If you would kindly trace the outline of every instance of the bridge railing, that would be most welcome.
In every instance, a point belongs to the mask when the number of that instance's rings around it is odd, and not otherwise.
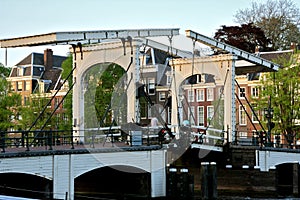
[[[225,141],[224,137],[215,135],[211,135],[207,134],[199,133],[192,132],[191,135],[192,135],[194,139],[193,138],[193,143],[197,143],[205,145],[214,146],[223,146]]]
[[[153,145],[161,145],[165,143],[168,143],[171,139],[170,135],[165,132],[163,132],[164,128],[159,126],[155,127],[136,127],[136,126],[128,128],[128,127],[115,126],[111,127],[107,127],[95,128],[83,130],[84,132],[83,136],[74,136],[74,139],[77,145],[79,143],[84,143],[85,145],[89,145],[92,147],[103,144],[104,145],[107,143],[117,143],[119,146],[121,142],[122,144],[129,146],[139,146],[144,145],[148,146]]]
[[[67,145],[72,147],[70,148],[74,148],[73,130],[61,131],[63,130],[43,130],[25,131],[0,131],[0,148],[1,152],[5,152],[7,150],[13,149],[17,149],[29,151],[33,148],[46,149],[51,150],[54,146],[58,146]]]
[[[173,133],[168,129],[159,126],[155,127],[139,127],[135,129],[131,127],[127,129],[123,127],[115,126],[117,127],[108,127],[80,130],[54,130],[10,131],[0,131],[0,152],[31,151],[54,150],[79,149],[95,148],[116,147],[114,146],[123,147],[161,145],[161,147],[170,143],[177,142],[172,139],[182,142],[184,140],[187,145],[193,142],[201,142],[207,145],[222,145],[225,140],[221,137],[210,135],[198,135],[189,129],[186,133],[182,128],[179,133]]]
[[[169,140],[166,138],[162,138],[159,134],[160,128],[154,129],[142,129],[139,131],[133,131],[125,132],[120,129],[120,127],[114,127],[112,128],[103,128],[92,130],[83,130],[85,134],[78,134],[79,130],[54,130],[14,131],[0,131],[0,152],[14,151],[18,150],[19,151],[48,150],[66,149],[83,148],[98,148],[116,146],[140,146],[161,145]]]
[[[287,137],[289,136],[277,135],[279,134],[273,135],[272,133],[271,140],[272,141],[267,141],[266,134],[266,133],[261,132],[255,133],[255,132],[250,135],[243,136],[239,134],[236,134],[236,137],[234,142],[233,143],[234,145],[247,146],[267,147],[279,148],[283,148],[300,149],[300,143],[299,138],[296,137],[292,138]]]

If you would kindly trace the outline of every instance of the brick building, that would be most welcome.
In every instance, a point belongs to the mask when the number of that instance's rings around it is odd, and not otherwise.
[[[66,57],[62,56],[53,55],[53,51],[50,49],[45,49],[44,54],[38,53],[32,53],[26,57],[13,67],[9,76],[7,79],[10,83],[13,91],[19,93],[22,98],[22,105],[24,106],[28,105],[31,98],[35,96],[39,96],[50,100],[58,89],[59,91],[50,104],[52,109],[58,106],[59,103],[68,90],[68,85],[62,85],[62,81],[61,76],[62,70],[61,66]],[[61,104],[56,113],[63,113],[63,104]]]

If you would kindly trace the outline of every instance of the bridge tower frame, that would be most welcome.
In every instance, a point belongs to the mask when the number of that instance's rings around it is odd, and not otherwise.
[[[82,83],[85,72],[90,68],[98,64],[107,63],[114,63],[119,65],[126,70],[129,64],[132,63],[128,70],[127,75],[127,91],[129,91],[133,98],[128,98],[127,107],[127,121],[129,122],[133,120],[138,121],[138,116],[136,110],[137,103],[135,86],[139,79],[139,49],[142,43],[140,40],[133,39],[135,40],[123,42],[121,40],[117,41],[102,43],[79,48],[80,47],[76,47],[73,53],[73,69],[74,67],[73,76],[74,81],[81,83],[79,84],[75,84],[73,90],[73,123],[74,131],[78,134],[73,136],[84,136],[83,130],[85,129],[84,124],[84,84]]]
[[[220,55],[205,57],[197,57],[193,59],[189,58],[172,59],[171,64],[175,77],[172,83],[173,93],[178,94],[180,93],[180,89],[178,86],[187,78],[195,74],[213,74],[217,79],[223,83],[225,83],[224,88],[224,94],[226,94],[226,98],[224,98],[224,131],[227,131],[227,126],[230,127],[231,134],[225,135],[228,141],[232,141],[234,139],[236,115],[235,110],[235,102],[234,98],[235,94],[234,84],[235,74],[235,62],[237,58],[235,55],[225,54]],[[176,124],[179,125],[178,114],[178,106],[174,106],[172,109],[172,124]],[[172,105],[178,105],[176,98],[172,98]],[[194,65],[194,71],[191,70],[193,63]]]

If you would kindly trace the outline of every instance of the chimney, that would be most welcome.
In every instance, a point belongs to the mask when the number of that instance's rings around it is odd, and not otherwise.
[[[53,51],[50,49],[45,49],[44,52],[44,62],[45,70],[49,70],[52,69],[53,65]]]
[[[255,48],[255,54],[258,54],[260,51],[260,46],[257,45]]]

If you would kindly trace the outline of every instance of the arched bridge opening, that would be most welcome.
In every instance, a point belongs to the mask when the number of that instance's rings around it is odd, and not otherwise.
[[[299,162],[294,162],[290,163],[283,163],[276,165],[276,187],[277,193],[279,197],[300,197],[300,189],[299,184],[300,186],[300,166]]]
[[[108,197],[119,199],[135,199],[151,197],[151,175],[150,173],[138,168],[130,166],[118,165],[109,166],[98,168],[81,175],[74,180],[74,187],[75,199],[80,199]]]
[[[53,181],[43,177],[35,175],[22,173],[0,173],[0,193],[1,195],[12,196],[29,198],[38,199],[52,199],[53,195]]]
[[[100,63],[94,65],[86,70],[81,80],[82,84],[82,88],[84,101],[84,125],[85,129],[91,129],[100,127],[108,127],[119,124],[123,123],[128,119],[125,119],[126,115],[126,108],[124,102],[127,102],[127,96],[125,92],[125,84],[124,80],[126,77],[125,73],[125,69],[119,65],[115,63]]]

